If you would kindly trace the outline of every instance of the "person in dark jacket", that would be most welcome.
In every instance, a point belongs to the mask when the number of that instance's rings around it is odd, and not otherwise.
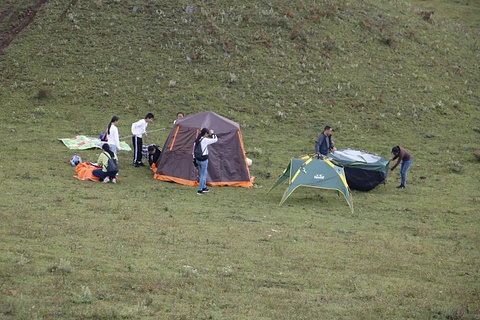
[[[327,125],[328,126],[325,126],[324,130],[320,135],[315,146],[316,154],[318,158],[326,156],[329,152],[333,153],[336,149],[333,142],[331,134],[333,130],[331,126]]]
[[[392,173],[395,168],[401,163],[400,173],[401,175],[401,184],[396,188],[401,189],[405,189],[406,185],[407,175],[407,173],[413,161],[413,158],[409,152],[405,149],[398,146],[396,146],[392,148],[391,152],[394,156],[388,161],[393,161],[397,159],[398,159],[394,166],[390,167],[389,173]]]
[[[155,145],[152,145],[148,146],[148,160],[150,167],[155,163],[156,164],[159,157],[160,157],[161,153],[161,151],[159,147]]]

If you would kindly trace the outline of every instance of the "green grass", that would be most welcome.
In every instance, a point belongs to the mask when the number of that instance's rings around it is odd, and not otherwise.
[[[180,2],[124,1],[80,1],[68,10],[69,1],[51,1],[31,25],[12,42],[0,60],[0,131],[3,137],[0,160],[0,319],[194,319],[476,319],[480,318],[479,245],[479,163],[475,155],[480,133],[480,78],[479,5],[474,1],[278,1],[271,4],[245,0],[233,2],[184,1]],[[151,134],[149,141],[163,145],[178,109],[190,114],[210,109],[241,124],[247,156],[253,159],[252,174],[256,176],[255,188],[215,188],[205,197],[196,197],[194,188],[156,181],[147,169],[131,167],[131,154],[120,152],[120,181],[116,186],[74,180],[75,171],[67,162],[74,153],[56,139],[82,134],[99,135],[113,114],[120,116],[120,136],[129,135],[130,124],[152,111],[156,116],[149,129],[167,128]],[[397,173],[388,179],[388,184],[367,193],[353,192],[354,214],[335,192],[299,188],[281,207],[282,187],[265,194],[291,158],[310,153],[324,124],[332,124],[337,147],[365,149],[388,157],[392,145],[406,146],[415,157],[405,192],[396,191]],[[84,161],[96,161],[99,153],[96,149],[79,152]],[[426,23],[418,13],[424,10],[435,10],[434,20]],[[19,1],[18,8],[28,7],[32,1]],[[195,6],[194,13],[186,13],[186,6]],[[0,30],[8,29],[8,23],[1,21]],[[0,4],[0,12],[14,2]]]

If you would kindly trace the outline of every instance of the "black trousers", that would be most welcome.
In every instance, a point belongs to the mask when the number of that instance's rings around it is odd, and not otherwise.
[[[136,137],[132,137],[133,147],[134,155],[133,160],[133,164],[138,164],[142,162],[142,147],[143,145],[142,138]]]

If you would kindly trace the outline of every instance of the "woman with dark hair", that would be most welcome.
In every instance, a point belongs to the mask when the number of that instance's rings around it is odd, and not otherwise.
[[[118,128],[119,117],[117,116],[113,116],[107,128],[107,138],[108,138],[107,142],[109,146],[111,151],[116,154],[117,154],[120,147],[119,135]]]
[[[202,195],[207,192],[210,190],[206,187],[206,182],[208,171],[208,145],[215,143],[219,140],[215,134],[214,136],[214,131],[203,127],[194,143],[194,157],[199,169],[199,187],[197,193],[198,195]]]
[[[175,125],[177,121],[178,120],[184,118],[185,115],[184,114],[182,111],[178,111],[177,114],[177,118],[178,119],[174,120],[173,124]]]
[[[108,144],[103,144],[102,147],[103,152],[100,155],[98,159],[97,164],[103,168],[94,170],[93,170],[92,174],[98,178],[105,183],[111,182],[116,184],[116,176],[118,172],[118,167],[114,170],[108,166],[108,162],[110,159],[114,159],[116,164],[118,160],[116,155],[111,151]]]
[[[406,185],[407,175],[407,173],[413,161],[413,158],[409,152],[405,149],[398,146],[396,146],[392,148],[391,152],[394,156],[388,161],[392,161],[398,159],[396,163],[393,167],[390,168],[390,173],[392,173],[395,168],[401,163],[401,167],[400,171],[401,177],[401,184],[396,188],[401,189],[405,189]]]

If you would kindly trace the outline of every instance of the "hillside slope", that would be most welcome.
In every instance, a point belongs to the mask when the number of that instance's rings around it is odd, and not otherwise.
[[[50,318],[120,319],[141,318],[288,319],[403,318],[476,319],[480,316],[479,245],[480,241],[478,207],[480,201],[478,147],[480,133],[480,3],[468,0],[382,0],[177,1],[127,0],[70,1],[50,0],[38,13],[34,21],[13,40],[0,57],[0,131],[3,137],[0,163],[0,318]],[[247,156],[253,159],[252,174],[256,176],[255,189],[214,188],[207,197],[199,199],[192,188],[156,181],[147,169],[131,167],[131,154],[120,152],[120,182],[114,186],[77,181],[68,162],[73,153],[56,140],[82,134],[93,136],[103,131],[112,115],[120,116],[120,136],[130,135],[130,124],[152,111],[156,118],[148,129],[166,128],[150,135],[148,142],[163,144],[178,110],[191,114],[210,109],[241,124]],[[336,147],[363,149],[388,157],[392,146],[401,145],[412,151],[414,161],[405,193],[395,189],[397,174],[370,193],[354,192],[354,215],[332,192],[307,189],[294,193],[283,207],[278,207],[281,191],[265,194],[291,158],[314,152],[315,141],[325,124],[333,125]],[[9,0],[0,4],[0,34],[12,29],[37,1]],[[80,151],[83,161],[97,161],[98,150]]]
[[[479,58],[478,33],[465,31],[448,23],[439,24],[423,20],[418,9],[402,1],[391,2],[380,7],[374,2],[357,2],[334,5],[327,1],[317,3],[308,1],[267,3],[244,2],[233,5],[214,2],[188,2],[176,4],[154,4],[148,1],[125,1],[81,2],[70,8],[65,3],[52,1],[28,31],[18,37],[3,57],[3,90],[8,90],[14,99],[34,99],[40,89],[50,90],[57,104],[73,109],[78,107],[108,115],[112,112],[130,114],[149,109],[171,116],[178,108],[191,113],[209,108],[230,113],[241,122],[290,124],[299,118],[306,119],[307,128],[316,130],[325,122],[336,124],[347,132],[371,135],[391,132],[395,135],[411,125],[441,128],[452,120],[478,122],[478,64]],[[254,120],[257,114],[261,116],[259,121]]]

